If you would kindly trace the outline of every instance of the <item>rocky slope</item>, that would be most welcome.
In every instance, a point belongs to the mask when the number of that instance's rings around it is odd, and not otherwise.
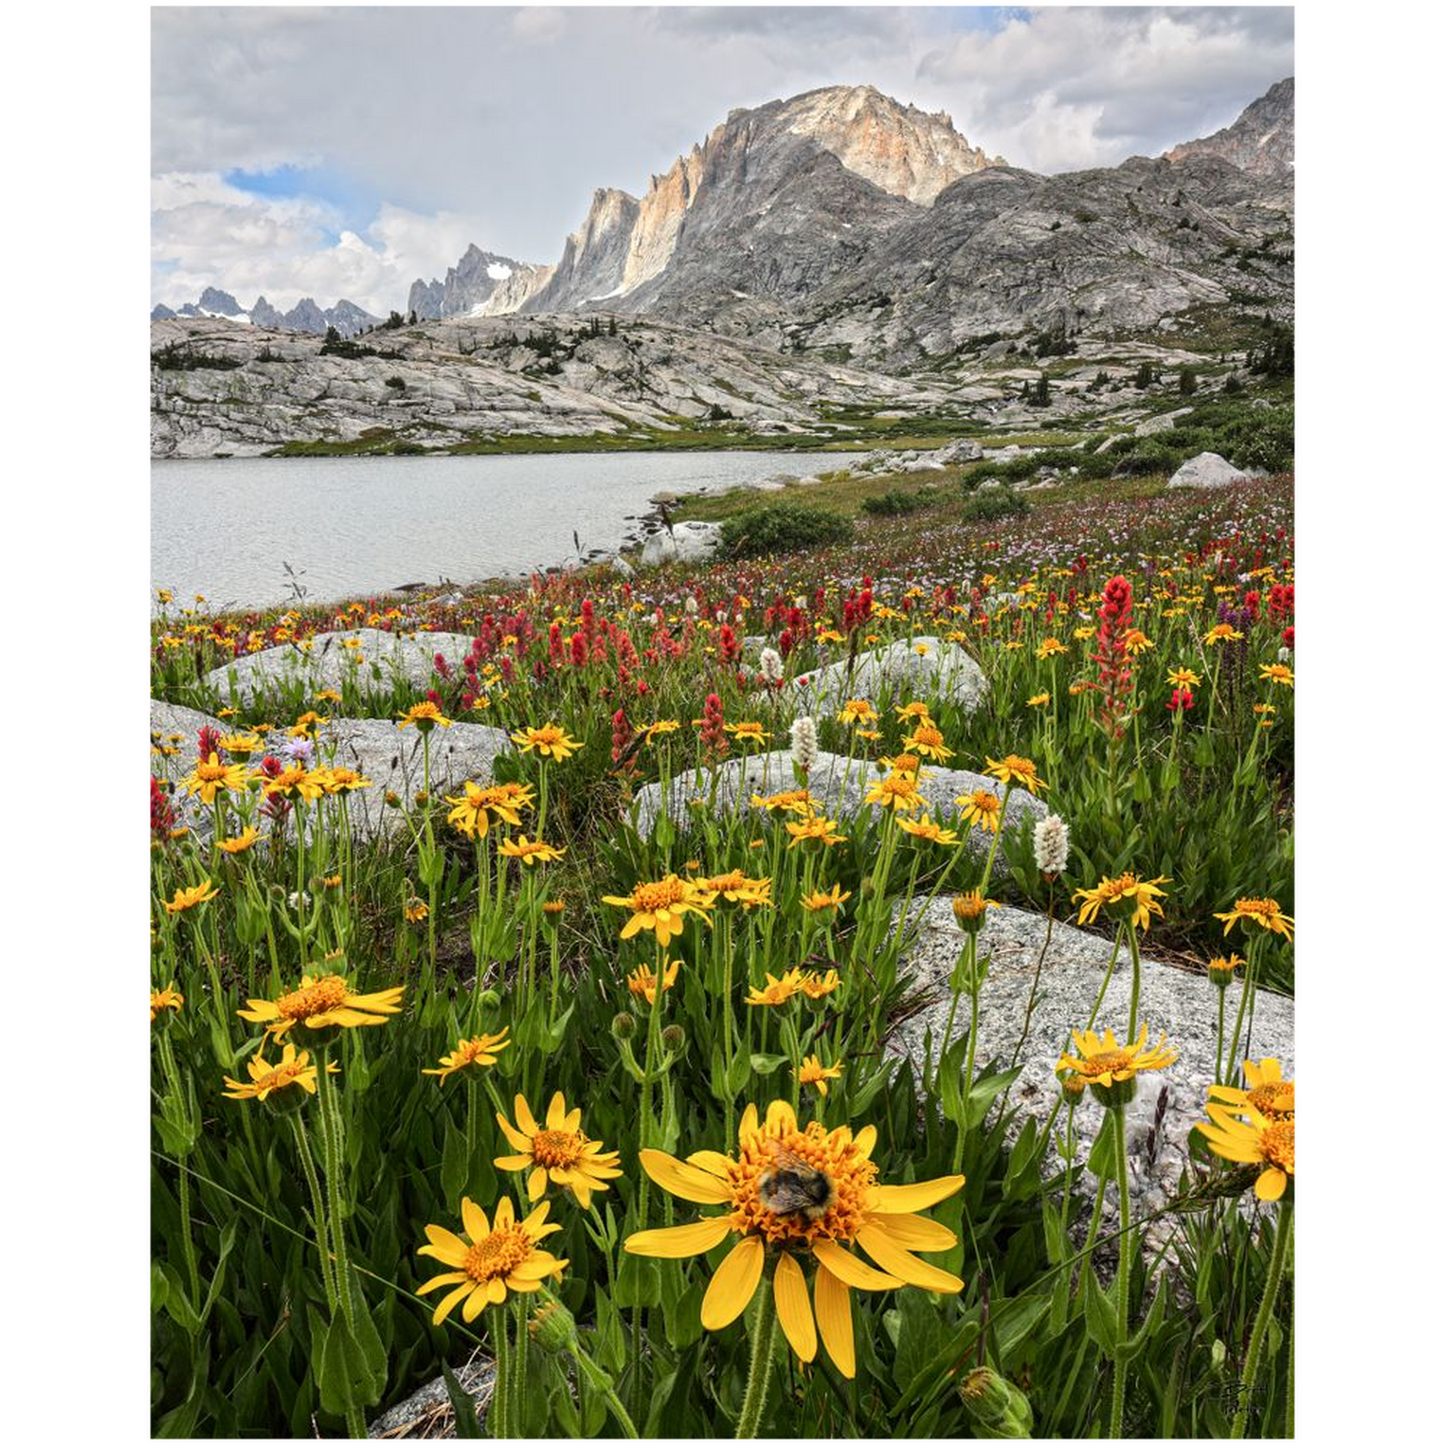
[[[152,366],[152,456],[262,455],[292,442],[402,441],[414,447],[443,448],[513,436],[574,437],[667,434],[690,422],[727,416],[755,432],[813,430],[834,406],[890,407],[933,414],[963,407],[967,393],[807,358],[784,356],[718,336],[629,318],[615,336],[577,326],[575,316],[527,318],[457,318],[367,336],[361,356],[323,355],[316,340],[223,320],[181,319],[152,323],[151,354],[188,363]]]
[[[1166,153],[1166,160],[1179,161],[1203,155],[1218,157],[1254,176],[1276,177],[1292,175],[1294,160],[1294,78],[1290,77],[1278,82],[1262,97],[1251,103],[1234,123],[1209,137],[1187,142]]]
[[[454,267],[449,268],[443,281],[414,281],[408,297],[406,312],[420,320],[435,320],[471,314],[489,314],[492,310],[513,311],[547,279],[554,268],[535,265],[485,251],[473,244]]]

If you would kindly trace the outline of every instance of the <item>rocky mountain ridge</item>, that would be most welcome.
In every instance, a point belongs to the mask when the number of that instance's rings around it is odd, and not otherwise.
[[[1250,104],[1232,124],[1208,137],[1184,143],[1166,153],[1165,159],[1176,162],[1204,155],[1217,157],[1252,175],[1278,177],[1292,174],[1294,162],[1294,78],[1290,77],[1275,83],[1267,93]]]
[[[161,303],[153,308],[150,318],[153,323],[180,319],[222,319],[274,330],[324,335],[329,327],[333,327],[344,337],[354,336],[378,324],[381,320],[354,303],[344,298],[331,307],[323,309],[310,297],[303,298],[284,314],[260,295],[249,311],[242,308],[232,294],[214,287],[206,287],[196,303],[187,303],[175,310]]]

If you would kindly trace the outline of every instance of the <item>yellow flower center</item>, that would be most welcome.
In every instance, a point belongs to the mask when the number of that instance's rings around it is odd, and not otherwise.
[[[554,745],[562,740],[564,736],[562,729],[553,725],[530,730],[529,736],[533,743],[546,746]]]
[[[332,975],[277,999],[276,1007],[281,1017],[303,1021],[313,1016],[327,1012],[340,1006],[346,997],[346,987],[344,979]]]
[[[305,1066],[297,1062],[280,1065],[263,1076],[253,1081],[257,1090],[274,1090],[288,1085],[300,1074]]]
[[[532,1253],[532,1241],[521,1226],[516,1224],[493,1230],[485,1239],[471,1245],[461,1266],[470,1278],[480,1284],[497,1277],[506,1277]]]
[[[1247,1097],[1249,1104],[1266,1117],[1278,1121],[1292,1121],[1295,1113],[1295,1087],[1293,1082],[1278,1081],[1265,1083],[1250,1091]]]
[[[915,730],[913,737],[915,744],[930,747],[940,747],[944,743],[943,735],[939,729],[928,724],[920,723]]]
[[[1083,1060],[1087,1074],[1092,1077],[1108,1073],[1128,1072],[1132,1068],[1133,1059],[1131,1054],[1125,1050],[1116,1049],[1099,1053]]]
[[[544,1129],[534,1136],[532,1143],[532,1156],[538,1165],[548,1168],[566,1168],[575,1163],[580,1156],[585,1139],[580,1133],[562,1130]]]
[[[198,779],[204,782],[220,782],[226,780],[230,765],[221,764],[216,762],[199,762],[195,770]]]
[[[1265,1129],[1260,1138],[1259,1145],[1262,1155],[1269,1164],[1293,1175],[1295,1162],[1294,1137],[1294,1123],[1292,1119],[1278,1121]]]
[[[654,913],[662,911],[682,901],[686,895],[686,886],[680,879],[670,878],[659,882],[638,884],[633,891],[633,908],[642,913]]]
[[[991,814],[1001,811],[1001,800],[994,794],[980,789],[971,795],[971,803],[974,811],[980,814]]]
[[[1277,901],[1271,898],[1259,899],[1246,899],[1238,900],[1234,910],[1239,914],[1264,920],[1278,916],[1281,910]]]

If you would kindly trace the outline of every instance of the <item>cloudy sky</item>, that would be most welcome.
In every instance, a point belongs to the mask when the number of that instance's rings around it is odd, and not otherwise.
[[[1108,8],[270,8],[153,8],[152,13],[152,300],[178,306],[215,283],[249,306],[260,292],[284,310],[305,294],[328,306],[344,295],[378,314],[403,305],[413,278],[441,276],[470,243],[527,261],[555,261],[599,185],[637,193],[732,110],[826,85],[870,83],[901,101],[948,113],[970,142],[1023,167],[1048,172],[1111,164],[1220,129],[1274,81],[1293,73],[1293,9],[1200,7]]]

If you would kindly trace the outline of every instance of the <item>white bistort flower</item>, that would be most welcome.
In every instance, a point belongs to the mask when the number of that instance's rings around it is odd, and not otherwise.
[[[783,675],[783,660],[779,652],[769,647],[762,649],[759,659],[759,667],[762,678],[770,684],[776,684],[782,681]]]
[[[792,758],[794,765],[805,773],[810,771],[816,762],[818,751],[817,730],[815,721],[811,716],[803,715],[796,718],[791,725],[790,731]]]
[[[1034,849],[1036,863],[1041,873],[1057,876],[1063,873],[1066,867],[1069,849],[1069,828],[1057,814],[1050,813],[1034,827]]]

